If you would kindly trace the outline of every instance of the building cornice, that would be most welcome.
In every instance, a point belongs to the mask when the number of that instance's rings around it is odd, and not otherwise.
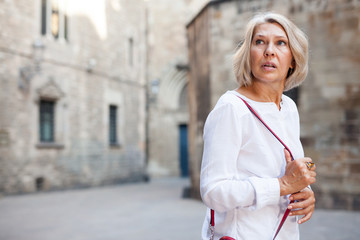
[[[203,8],[190,20],[188,24],[186,24],[186,28],[188,28],[195,20],[197,18],[209,7],[217,4],[222,4],[220,3],[235,1],[233,0],[211,0],[206,4],[205,4]]]

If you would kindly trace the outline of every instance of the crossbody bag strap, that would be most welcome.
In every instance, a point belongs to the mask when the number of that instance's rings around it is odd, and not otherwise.
[[[253,115],[269,130],[272,134],[284,147],[290,154],[292,160],[294,160],[294,158],[290,150],[286,145],[272,130],[262,119],[250,105],[242,98],[238,96],[245,104]],[[280,223],[277,229],[273,239],[274,240],[280,231],[282,227],[290,212],[290,209],[286,209],[286,210]],[[295,202],[293,201],[289,202],[291,203]]]
[[[253,115],[267,128],[270,132],[284,147],[290,154],[292,160],[294,160],[294,158],[290,150],[286,145],[272,130],[262,119],[256,112],[244,99],[239,96],[236,97],[238,97],[243,101]],[[273,240],[274,240],[280,231],[282,227],[290,212],[290,209],[286,209],[286,210],[277,229],[273,238]],[[215,213],[213,209],[211,209],[211,214],[210,225],[211,233],[212,237],[211,240],[213,239],[215,223]],[[289,202],[291,203],[295,202],[293,201]]]

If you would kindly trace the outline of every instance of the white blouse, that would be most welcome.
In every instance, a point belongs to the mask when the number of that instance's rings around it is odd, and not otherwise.
[[[272,240],[274,234],[289,203],[288,196],[280,196],[280,189],[278,178],[284,175],[286,163],[284,153],[284,148],[281,144],[262,124],[249,110],[245,104],[238,96],[242,97],[260,116],[264,121],[289,148],[295,159],[304,157],[303,149],[300,141],[299,118],[296,104],[288,97],[283,94],[280,111],[275,103],[256,102],[241,95],[235,91],[227,91],[219,100],[207,118],[204,128],[204,147],[201,171],[200,190],[203,201],[208,208],[202,231],[202,239],[210,239],[209,223],[210,219],[210,209],[215,209],[215,240],[225,235],[240,240]],[[283,226],[276,240],[294,240],[299,239],[299,232],[296,216],[289,216]]]

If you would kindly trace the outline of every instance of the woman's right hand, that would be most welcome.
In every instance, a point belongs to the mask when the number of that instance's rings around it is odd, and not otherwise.
[[[280,188],[280,194],[281,196],[290,194],[295,193],[300,191],[309,185],[315,183],[316,179],[316,174],[315,170],[316,168],[315,164],[311,169],[308,169],[306,162],[312,162],[312,158],[304,158],[296,159],[292,161],[290,153],[284,148],[286,162],[286,166],[285,173],[283,177],[279,178]]]

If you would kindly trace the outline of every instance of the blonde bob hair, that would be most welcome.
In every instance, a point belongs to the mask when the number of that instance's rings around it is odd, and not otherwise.
[[[251,85],[253,76],[252,74],[250,62],[250,49],[253,38],[254,31],[257,26],[264,23],[277,23],[283,28],[288,37],[289,45],[293,57],[294,65],[293,63],[294,68],[289,70],[289,71],[286,77],[284,92],[300,85],[306,78],[308,71],[308,41],[306,35],[293,23],[285,17],[279,14],[267,12],[269,13],[258,14],[251,19],[247,25],[245,34],[245,38],[241,45],[237,50],[234,56],[234,71],[236,79],[240,86],[247,86]]]

